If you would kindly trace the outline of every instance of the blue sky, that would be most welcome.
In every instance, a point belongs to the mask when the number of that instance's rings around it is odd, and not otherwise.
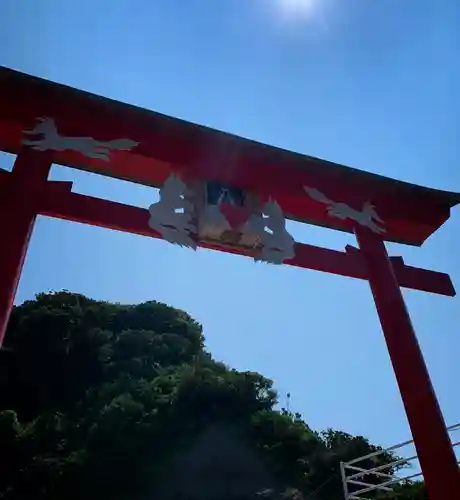
[[[2,0],[0,7],[0,64],[63,83],[253,139],[431,187],[460,191],[460,156],[458,136],[460,129],[460,37],[460,3],[456,0],[316,0],[308,11],[285,16],[275,5],[282,0],[71,0]],[[41,291],[67,289],[96,298],[131,303],[154,299],[185,309],[203,324],[208,347],[216,357],[239,369],[252,369],[274,379],[282,400],[291,392],[293,410],[300,411],[311,426],[318,429],[331,427],[366,436],[378,444],[390,445],[409,437],[408,426],[367,283],[301,269],[254,264],[251,260],[204,250],[195,252],[146,238],[42,218],[36,226],[17,296],[18,303]],[[404,293],[448,424],[460,421],[460,401],[458,397],[460,300],[411,291]],[[392,255],[403,255],[409,264],[448,272],[460,288],[460,210],[454,209],[451,220],[420,249],[389,245]],[[157,198],[151,189],[55,166],[51,178],[75,181],[75,191],[145,207]],[[352,236],[322,229],[291,224],[291,231],[301,241],[338,249],[354,241]],[[0,167],[11,168],[11,158],[2,155]]]

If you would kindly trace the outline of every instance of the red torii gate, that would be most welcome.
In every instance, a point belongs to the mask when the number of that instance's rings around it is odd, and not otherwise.
[[[344,252],[298,243],[294,245],[295,256],[286,260],[286,264],[369,281],[431,500],[460,499],[460,476],[457,463],[440,408],[400,290],[403,287],[450,296],[456,295],[448,274],[406,266],[401,257],[389,257],[383,240],[419,246],[449,218],[451,208],[460,201],[459,194],[425,188],[367,173],[307,156],[296,154],[179,120],[0,67],[0,149],[17,155],[12,173],[0,170],[0,212],[2,216],[0,254],[0,346],[3,340],[32,230],[37,214],[158,238],[163,236],[149,227],[149,210],[74,193],[71,182],[48,181],[50,166],[54,163],[160,188],[172,172],[189,183],[213,181],[257,195],[262,200],[275,199],[288,219],[355,233],[359,249],[348,245]],[[253,257],[261,250],[195,237],[197,246]],[[365,205],[370,199],[378,212]]]

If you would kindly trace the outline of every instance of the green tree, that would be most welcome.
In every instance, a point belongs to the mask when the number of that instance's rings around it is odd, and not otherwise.
[[[379,450],[365,439],[334,430],[319,433],[312,430],[298,414],[275,410],[277,399],[272,382],[257,373],[236,371],[214,360],[206,350],[201,326],[184,312],[154,301],[138,305],[124,305],[92,300],[82,295],[64,292],[42,294],[14,309],[7,334],[8,360],[1,371],[0,441],[3,461],[0,470],[0,498],[4,500],[72,500],[80,499],[131,500],[147,498],[151,487],[164,473],[165,465],[206,428],[217,423],[231,425],[256,451],[281,488],[258,493],[257,498],[334,500],[342,497],[340,462]],[[396,491],[394,500],[425,500],[423,496],[415,496],[422,486],[409,484]],[[392,461],[392,455],[382,454],[377,465]]]

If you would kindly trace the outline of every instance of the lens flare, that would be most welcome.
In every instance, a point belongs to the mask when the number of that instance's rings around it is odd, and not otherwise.
[[[312,16],[314,12],[318,2],[318,0],[276,0],[278,9],[281,15],[291,18],[304,18]]]

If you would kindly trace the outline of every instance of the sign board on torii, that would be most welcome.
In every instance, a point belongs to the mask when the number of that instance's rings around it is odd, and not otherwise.
[[[0,245],[0,341],[4,335],[32,227],[38,214],[164,239],[193,248],[201,246],[277,264],[283,263],[368,280],[372,290],[431,500],[460,497],[460,477],[446,429],[400,290],[400,286],[452,296],[455,292],[448,274],[408,267],[400,257],[388,258],[383,240],[419,246],[449,218],[451,208],[460,201],[460,194],[420,187],[275,148],[114,101],[0,67],[0,149],[18,155],[12,173],[0,171],[0,209],[2,216],[2,238],[7,244]],[[160,202],[144,209],[73,193],[71,183],[47,181],[52,162],[160,188]],[[349,247],[342,252],[294,242],[285,227],[285,218],[357,234],[359,248]]]

